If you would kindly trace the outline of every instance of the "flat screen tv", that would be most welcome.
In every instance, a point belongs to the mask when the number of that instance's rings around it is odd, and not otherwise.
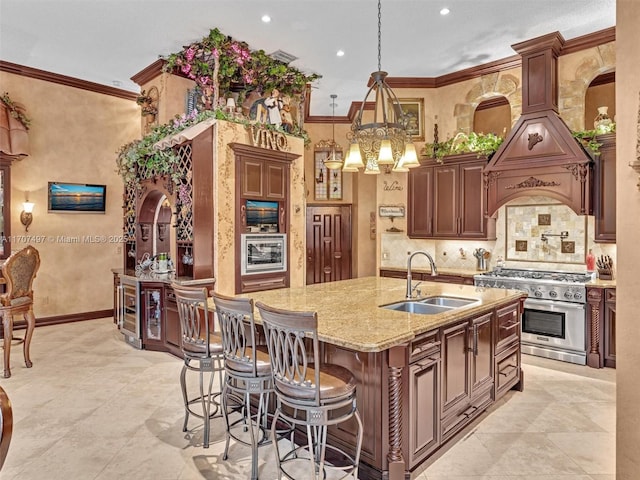
[[[106,205],[106,185],[97,185],[59,182],[48,182],[48,212],[73,213],[105,213]]]
[[[278,220],[278,213],[279,203],[271,201],[260,201],[246,200],[246,222],[251,231],[268,231],[277,228]]]

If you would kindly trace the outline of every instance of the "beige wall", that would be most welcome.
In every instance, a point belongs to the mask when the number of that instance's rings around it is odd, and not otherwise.
[[[17,241],[12,244],[12,250],[20,249],[30,242],[40,251],[41,266],[35,282],[35,311],[37,318],[94,311],[113,308],[113,279],[110,269],[122,265],[122,243],[117,241],[122,234],[122,182],[116,171],[116,152],[124,144],[140,135],[140,111],[135,102],[21,76],[0,72],[0,82],[3,92],[8,92],[13,100],[24,104],[32,123],[29,133],[31,155],[13,164],[11,171],[11,231]],[[47,187],[49,181],[107,184],[107,203],[106,214],[75,214],[47,213]],[[35,203],[33,222],[27,234],[19,221],[26,190],[30,201]],[[83,236],[103,236],[107,239],[91,243],[83,241]],[[79,237],[80,243],[64,243],[61,237]],[[44,240],[38,243],[20,235],[40,236]]]
[[[639,176],[628,165],[640,155],[638,121],[640,82],[640,58],[638,26],[640,22],[640,3],[635,0],[617,0],[616,54],[618,59],[616,70],[617,152],[617,237],[618,254],[617,301],[617,472],[617,480],[637,480],[640,474],[640,383],[637,378],[640,367],[640,329],[638,325],[640,306],[640,278],[638,271],[640,264],[640,251],[637,246],[640,239],[640,191],[636,184],[640,181]]]

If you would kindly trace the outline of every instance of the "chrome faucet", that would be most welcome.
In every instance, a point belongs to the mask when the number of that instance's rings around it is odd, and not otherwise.
[[[406,298],[408,299],[412,298],[413,289],[412,284],[412,269],[411,265],[412,263],[412,259],[417,255],[421,254],[426,256],[429,261],[431,270],[431,276],[437,276],[438,272],[436,267],[435,262],[432,257],[428,252],[424,251],[416,251],[410,255],[407,261],[407,277]]]

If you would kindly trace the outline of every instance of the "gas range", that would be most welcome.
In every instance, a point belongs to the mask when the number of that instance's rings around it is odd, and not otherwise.
[[[592,280],[592,275],[585,273],[581,273],[557,271],[550,271],[502,268],[497,268],[495,270],[474,276],[474,282],[476,286],[497,288],[516,289],[528,293],[532,298],[578,303],[586,303],[586,283]]]

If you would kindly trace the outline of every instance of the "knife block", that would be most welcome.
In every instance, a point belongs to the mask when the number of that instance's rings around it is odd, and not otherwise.
[[[598,275],[599,279],[604,280],[612,280],[613,278],[612,272],[610,271],[608,271],[598,270]]]

